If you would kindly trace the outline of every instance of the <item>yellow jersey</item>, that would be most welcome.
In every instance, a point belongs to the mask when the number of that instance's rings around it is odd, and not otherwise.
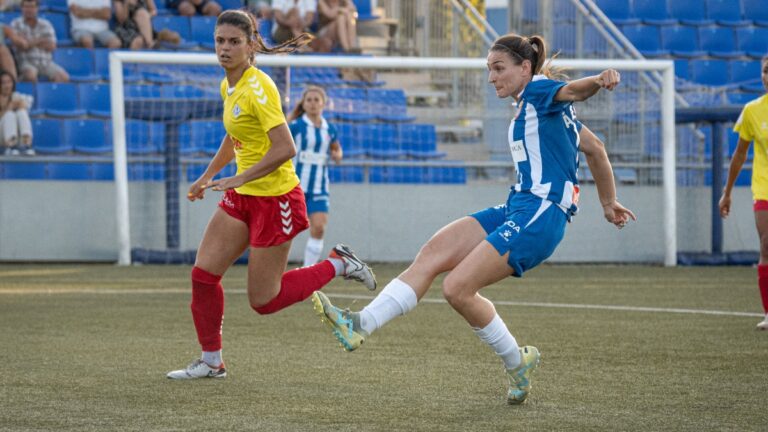
[[[739,134],[740,139],[747,141],[754,141],[754,156],[752,172],[752,191],[754,200],[768,200],[768,93],[746,104],[733,129]]]
[[[280,95],[274,82],[268,75],[251,65],[244,73],[236,85],[233,91],[229,92],[227,78],[221,81],[221,94],[224,102],[223,123],[226,131],[233,143],[236,157],[237,174],[240,174],[260,161],[270,148],[272,144],[267,134],[272,129],[286,122],[281,105]],[[288,160],[275,170],[264,177],[249,182],[235,189],[239,194],[258,196],[278,196],[289,192],[299,184],[292,161]]]

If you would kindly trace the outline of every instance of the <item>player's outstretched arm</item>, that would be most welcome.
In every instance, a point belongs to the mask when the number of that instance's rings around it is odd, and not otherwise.
[[[226,134],[219,148],[206,169],[206,170],[195,182],[191,184],[186,198],[190,201],[204,198],[204,192],[206,188],[210,186],[209,184],[212,178],[226,166],[235,156],[234,149],[234,145],[231,138]]]
[[[598,92],[602,88],[612,91],[620,82],[620,73],[613,69],[607,69],[598,75],[586,77],[572,81],[559,89],[554,99],[557,101],[569,101],[573,102],[586,100]]]
[[[585,154],[588,165],[595,181],[600,201],[606,220],[615,225],[620,229],[624,227],[629,220],[636,220],[636,217],[632,211],[626,208],[617,200],[615,184],[611,164],[609,160],[603,143],[586,126],[582,126],[580,133],[580,148]]]
[[[722,218],[726,218],[730,214],[731,200],[731,192],[739,173],[740,172],[747,157],[748,150],[751,142],[740,138],[734,151],[729,167],[728,176],[726,184],[719,202],[719,211]]]

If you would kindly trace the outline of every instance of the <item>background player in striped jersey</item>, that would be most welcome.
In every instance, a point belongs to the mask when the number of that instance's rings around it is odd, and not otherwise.
[[[517,102],[517,111],[509,128],[509,143],[518,176],[505,204],[491,207],[453,222],[439,230],[422,248],[411,266],[386,286],[378,296],[358,314],[334,307],[322,293],[316,292],[312,297],[316,311],[348,351],[354,350],[374,331],[396,317],[413,309],[440,273],[450,272],[443,281],[443,293],[448,302],[470,325],[481,340],[490,346],[503,361],[509,382],[506,402],[516,405],[525,401],[531,388],[530,377],[539,362],[539,351],[534,347],[520,347],[490,301],[478,294],[481,289],[509,276],[520,277],[552,254],[564,235],[566,223],[576,214],[579,194],[577,182],[578,150],[584,152],[595,181],[605,218],[620,229],[635,215],[617,201],[612,169],[603,145],[593,134],[576,119],[572,102],[585,100],[603,88],[611,90],[621,81],[618,72],[612,70],[566,83],[549,79],[545,65],[547,54],[544,40],[539,36],[526,37],[510,34],[496,40],[488,55],[489,82],[493,85],[499,98],[513,97]]]
[[[739,139],[730,164],[727,182],[724,188],[722,197],[719,202],[720,213],[723,218],[727,217],[731,208],[731,192],[740,171],[747,158],[747,153],[752,140],[755,144],[752,176],[753,210],[760,243],[760,256],[758,266],[758,283],[765,315],[765,319],[757,324],[757,330],[768,330],[768,153],[768,94],[766,94],[746,104],[740,116],[734,126],[734,131],[739,134]],[[761,76],[764,87],[768,93],[768,57],[764,56],[761,62]]]
[[[301,182],[301,186],[304,191],[310,226],[310,234],[305,247],[303,266],[315,265],[322,253],[325,228],[328,222],[329,200],[328,157],[338,164],[343,156],[342,148],[338,140],[337,129],[322,116],[327,99],[325,91],[321,87],[309,85],[302,93],[302,98],[288,117],[290,130],[297,147],[297,155],[295,159],[296,172]]]
[[[227,134],[205,172],[189,188],[188,197],[191,202],[203,198],[207,187],[219,191],[226,191],[203,236],[192,272],[192,314],[203,356],[183,369],[170,372],[167,376],[172,379],[221,378],[226,376],[221,350],[221,335],[224,306],[223,288],[220,282],[223,274],[245,250],[249,250],[247,295],[251,306],[258,314],[271,314],[302,300],[340,275],[360,281],[370,289],[375,289],[375,278],[366,264],[357,259],[345,245],[337,245],[329,258],[315,265],[285,272],[291,240],[308,226],[303,192],[291,161],[297,151],[282,111],[280,95],[272,79],[253,65],[256,52],[289,52],[312,38],[306,34],[268,50],[258,33],[256,19],[247,12],[230,10],[219,15],[215,29],[216,56],[227,74],[221,83],[221,94],[224,102],[223,121]],[[237,165],[237,175],[212,181],[211,179],[235,157]]]

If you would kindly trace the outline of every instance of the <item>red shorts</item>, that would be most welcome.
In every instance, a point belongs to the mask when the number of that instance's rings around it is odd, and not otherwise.
[[[303,190],[298,184],[292,191],[280,196],[260,196],[242,195],[231,189],[226,191],[219,205],[227,214],[247,224],[249,231],[249,244],[253,247],[265,247],[276,246],[292,239],[302,231],[308,228],[309,224]]]
[[[768,201],[766,200],[755,200],[753,204],[753,211],[768,211]]]

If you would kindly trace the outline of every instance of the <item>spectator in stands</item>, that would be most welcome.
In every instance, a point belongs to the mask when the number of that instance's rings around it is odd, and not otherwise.
[[[21,94],[15,91],[16,81],[8,71],[0,70],[0,139],[3,145],[1,153],[7,155],[34,155],[35,153],[32,147],[32,132],[31,123],[28,111],[32,103],[32,96]]]
[[[155,41],[151,18],[157,14],[157,9],[154,0],[114,0],[113,4],[116,24],[114,29],[122,44],[122,47],[136,50],[153,48],[155,45]]]
[[[272,14],[274,18],[272,39],[276,43],[283,43],[304,33],[311,33],[310,28],[314,21],[317,8],[316,0],[273,0],[272,5]]]
[[[339,44],[344,52],[348,52],[359,53],[356,23],[357,11],[354,4],[351,0],[318,0],[319,26],[318,36],[322,38],[329,38],[334,46]]]
[[[187,16],[201,15],[206,16],[218,16],[222,10],[220,4],[212,0],[171,0],[167,3],[169,9],[174,9],[180,14],[178,15]]]
[[[620,228],[636,216],[617,201],[612,169],[603,145],[590,131],[576,120],[572,102],[585,100],[604,88],[612,90],[620,81],[619,72],[612,70],[566,83],[548,78],[545,41],[539,36],[526,37],[510,34],[498,38],[491,47],[487,57],[489,79],[499,98],[513,97],[518,103],[518,111],[509,128],[509,142],[519,181],[513,187],[505,204],[492,207],[454,221],[437,232],[421,250],[410,267],[389,283],[375,299],[358,314],[334,307],[320,291],[312,295],[315,310],[332,329],[335,336],[349,352],[360,346],[366,337],[389,321],[412,310],[439,274],[449,272],[443,281],[443,294],[450,305],[468,322],[479,338],[493,349],[504,363],[509,384],[507,399],[508,404],[519,404],[525,401],[530,390],[530,376],[540,360],[537,348],[529,346],[520,347],[490,301],[478,294],[481,289],[510,276],[520,277],[552,254],[564,235],[566,226],[576,213],[579,192],[577,179],[578,151],[583,151],[593,174],[606,220]]]
[[[248,4],[249,9],[254,13],[259,20],[273,20],[272,11],[270,2],[266,0],[260,0],[256,1],[249,1]]]
[[[225,191],[218,208],[210,220],[198,250],[192,274],[192,315],[202,352],[201,358],[195,360],[185,368],[167,373],[170,379],[224,378],[226,374],[221,350],[224,297],[221,277],[238,257],[248,250],[248,270],[247,293],[251,307],[259,314],[272,314],[303,300],[314,291],[320,289],[338,275],[362,281],[370,289],[375,289],[375,279],[371,270],[344,245],[337,246],[329,258],[313,266],[285,271],[292,239],[308,226],[304,196],[291,160],[296,154],[296,149],[281,106],[281,97],[273,80],[253,64],[256,53],[291,52],[312,38],[309,34],[272,48],[266,47],[258,31],[256,17],[242,10],[228,10],[219,15],[215,29],[215,52],[226,75],[219,85],[223,102],[223,123],[227,133],[221,141],[220,147],[203,174],[189,187],[187,197],[191,202],[203,198],[206,190]],[[237,175],[213,180],[215,176],[234,159],[237,165]]]
[[[78,44],[86,48],[94,48],[95,44],[94,39],[107,48],[115,49],[121,47],[121,42],[115,33],[110,30],[109,23],[112,17],[112,6],[110,0],[67,0],[68,7],[70,12],[71,32],[72,39]]]
[[[1,31],[0,34],[0,69],[5,71],[11,74],[14,80],[18,79],[16,64],[13,54],[9,47],[7,46],[6,41],[12,41],[13,30],[8,26],[4,24],[0,24]]]
[[[48,20],[38,17],[39,0],[21,0],[22,16],[13,20],[11,24],[12,32],[7,35],[12,41],[15,48],[21,76],[23,80],[36,82],[40,74],[55,82],[65,82],[69,80],[69,75],[62,67],[53,62],[52,53],[56,48],[56,38],[54,28]]]
[[[5,11],[17,10],[20,6],[21,4],[21,0],[0,0],[0,11],[4,12]]]
[[[303,266],[309,266],[318,262],[323,250],[323,238],[328,220],[329,200],[328,157],[338,164],[344,155],[338,139],[336,128],[323,117],[323,112],[327,99],[326,93],[321,87],[307,86],[303,93],[302,98],[288,117],[289,127],[298,151],[295,160],[295,170],[299,177],[307,206],[307,212],[309,216],[310,232],[305,248]]]
[[[728,177],[719,204],[720,215],[725,218],[729,215],[731,208],[731,192],[743,165],[746,160],[750,144],[754,142],[755,148],[752,175],[753,210],[760,244],[760,256],[758,264],[758,284],[766,318],[757,324],[757,330],[768,330],[768,151],[768,56],[764,56],[761,62],[761,77],[766,94],[746,104],[734,126],[734,131],[739,134],[737,146],[733,154],[728,173]]]

